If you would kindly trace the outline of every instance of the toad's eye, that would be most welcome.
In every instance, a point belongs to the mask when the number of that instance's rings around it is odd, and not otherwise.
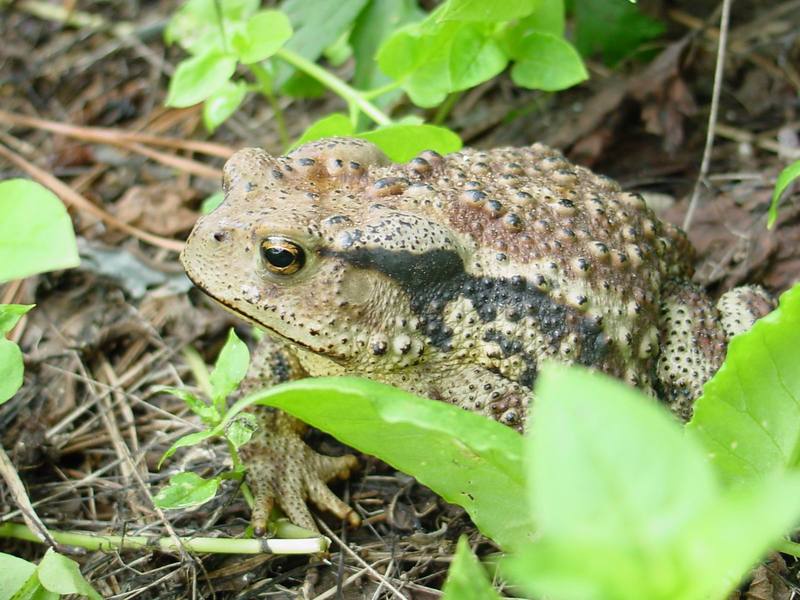
[[[261,255],[263,263],[270,272],[281,275],[290,275],[299,271],[305,265],[305,252],[302,247],[287,238],[276,236],[271,236],[261,242]]]

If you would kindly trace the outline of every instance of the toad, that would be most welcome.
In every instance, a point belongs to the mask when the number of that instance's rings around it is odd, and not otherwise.
[[[219,304],[268,333],[255,354],[246,382],[253,388],[308,376],[355,374],[486,415],[518,430],[524,429],[531,393],[541,361],[548,359],[585,366],[613,375],[665,402],[680,418],[689,418],[693,401],[724,359],[727,341],[773,307],[770,297],[757,287],[735,288],[715,302],[692,280],[692,249],[683,231],[658,219],[640,195],[623,191],[616,182],[573,164],[556,151],[539,144],[521,148],[465,149],[446,156],[427,150],[404,164],[393,164],[375,145],[359,139],[333,138],[310,142],[285,156],[274,157],[259,149],[241,149],[224,165],[224,203],[196,223],[181,258],[189,278]],[[354,456],[328,457],[315,453],[301,440],[305,425],[282,412],[259,408],[260,429],[242,450],[255,499],[253,525],[262,534],[271,508],[277,503],[295,524],[316,530],[306,501],[357,524],[358,516],[325,485],[357,466]]]

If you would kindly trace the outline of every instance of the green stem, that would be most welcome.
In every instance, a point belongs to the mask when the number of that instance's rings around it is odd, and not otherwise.
[[[377,88],[360,92],[363,97],[368,100],[372,100],[374,98],[382,95],[394,90],[398,88],[402,85],[402,81],[391,81],[385,85]]]
[[[441,125],[445,120],[455,105],[462,95],[463,92],[460,91],[449,94],[444,101],[440,104],[432,121],[432,124],[437,125]]]
[[[281,143],[284,148],[288,148],[290,141],[283,113],[272,89],[272,78],[268,71],[260,63],[253,63],[248,66],[259,84],[259,90],[267,99],[273,111],[278,132]]]
[[[257,554],[261,553],[282,554],[313,554],[327,551],[329,540],[324,536],[302,539],[232,539],[192,537],[178,538],[180,545],[170,538],[156,538],[145,536],[116,536],[57,531],[49,530],[52,537],[60,544],[79,547],[94,551],[109,551],[134,550],[157,551],[175,553],[182,549],[197,553],[238,554]],[[35,542],[40,541],[25,525],[13,523],[0,524],[0,537],[7,537]]]
[[[323,84],[348,102],[357,106],[378,125],[388,125],[392,124],[391,118],[368,100],[363,94],[336,76],[298,54],[286,48],[282,48],[276,52],[275,56],[283,60]]]
[[[777,543],[775,549],[780,552],[799,558],[800,558],[800,544],[798,543],[787,540],[782,540]]]

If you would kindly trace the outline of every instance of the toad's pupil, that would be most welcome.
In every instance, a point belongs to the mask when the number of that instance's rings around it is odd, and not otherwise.
[[[296,255],[285,248],[273,247],[265,249],[265,257],[268,262],[277,268],[283,269],[292,264],[296,259]]]

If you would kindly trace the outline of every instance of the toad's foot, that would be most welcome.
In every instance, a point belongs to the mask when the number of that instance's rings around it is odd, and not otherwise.
[[[334,457],[320,455],[306,445],[301,437],[305,424],[278,410],[260,409],[258,413],[259,429],[242,449],[242,457],[248,468],[247,481],[254,496],[254,505],[251,519],[256,535],[264,535],[271,510],[276,505],[282,509],[292,523],[313,531],[318,530],[306,504],[309,500],[322,510],[327,510],[342,519],[346,519],[351,526],[357,526],[360,522],[358,515],[329,489],[326,483],[336,478],[346,479],[359,464],[353,455]]]

